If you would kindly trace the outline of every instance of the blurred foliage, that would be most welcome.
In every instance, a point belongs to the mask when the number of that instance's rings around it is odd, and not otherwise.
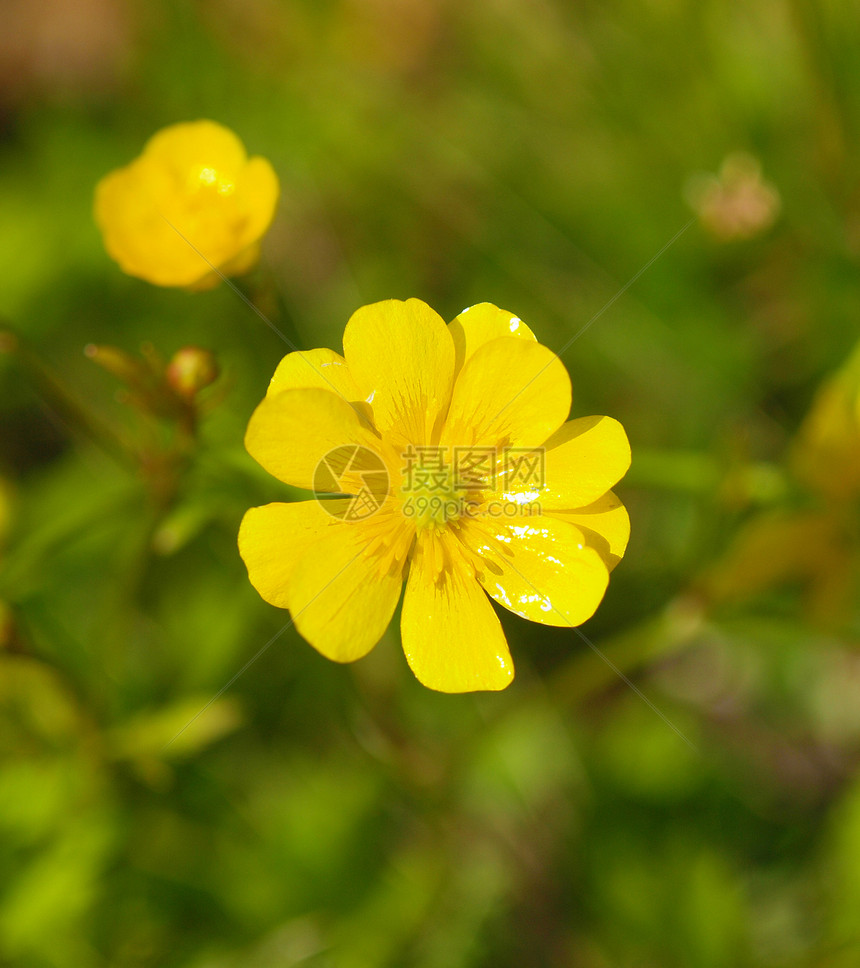
[[[615,0],[455,3],[451,0],[46,0],[6,0],[0,58],[0,966],[19,968],[217,968],[560,965],[581,968],[854,968],[860,961],[860,666],[857,341],[860,312],[860,75],[856,70],[860,11],[836,0]],[[370,656],[347,668],[318,657],[249,586],[235,546],[245,508],[294,495],[258,469],[241,447],[245,424],[286,347],[273,327],[301,347],[338,346],[345,320],[359,304],[416,295],[448,317],[484,299],[519,314],[568,364],[577,414],[604,412],[621,419],[632,439],[635,465],[620,492],[631,512],[634,537],[601,609],[584,630],[603,657],[568,630],[538,628],[502,615],[519,675],[501,695],[444,696],[423,690],[407,672],[395,626]],[[158,127],[201,117],[221,122],[274,164],[283,201],[257,270],[233,290],[163,291],[121,274],[104,252],[91,215],[93,187],[106,172],[130,161]],[[186,346],[214,354],[221,376],[182,395],[165,369]],[[147,367],[143,399],[120,366]],[[621,671],[694,746],[694,750],[617,674]]]

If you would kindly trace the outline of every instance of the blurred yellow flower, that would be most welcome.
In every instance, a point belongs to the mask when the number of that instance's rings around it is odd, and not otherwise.
[[[428,687],[446,692],[503,689],[515,674],[504,634],[487,595],[517,615],[546,625],[575,627],[591,617],[604,595],[610,571],[624,553],[629,535],[628,513],[610,489],[626,472],[631,457],[622,425],[610,417],[586,417],[568,421],[572,387],[562,362],[516,317],[485,302],[463,312],[448,326],[427,304],[413,299],[385,301],[359,309],[346,324],[343,357],[325,348],[288,354],[277,367],[266,397],[251,417],[245,441],[248,451],[269,473],[294,486],[353,497],[270,504],[247,511],[239,532],[239,547],[253,585],[267,602],[290,610],[298,631],[324,655],[340,663],[356,660],[371,650],[387,628],[406,582],[401,621],[402,646],[414,674]]]
[[[799,431],[791,452],[791,463],[796,476],[811,490],[833,500],[846,500],[850,502],[860,496],[860,343],[852,355],[840,369],[821,386]]]
[[[272,221],[279,196],[279,182],[270,163],[262,157],[248,158],[243,144],[232,131],[212,121],[203,120],[164,127],[148,141],[142,154],[128,165],[106,175],[96,186],[94,214],[107,250],[125,272],[158,285],[205,289],[216,285],[220,278],[213,268],[225,275],[239,275],[253,268],[259,257],[260,241]]]
[[[860,496],[860,343],[844,366],[821,385],[790,449],[787,461],[797,482],[808,494],[804,507],[763,513],[752,518],[741,530],[723,558],[706,576],[704,591],[716,602],[742,600],[773,588],[795,583],[802,588],[807,612],[814,621],[827,627],[838,626],[849,616],[860,574],[860,558],[857,553],[860,522],[857,503]]]

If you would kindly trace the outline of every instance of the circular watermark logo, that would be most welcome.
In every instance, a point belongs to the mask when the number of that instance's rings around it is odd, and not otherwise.
[[[347,521],[358,521],[372,516],[382,504],[389,491],[389,475],[385,463],[377,453],[360,445],[350,444],[337,447],[328,452],[318,463],[314,473],[314,489],[317,494],[349,494],[349,502],[323,500],[318,497],[319,504],[333,517]]]

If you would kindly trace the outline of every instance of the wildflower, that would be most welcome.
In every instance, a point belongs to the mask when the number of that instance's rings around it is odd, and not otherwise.
[[[629,533],[627,512],[610,489],[629,468],[630,448],[620,423],[606,416],[569,420],[571,385],[563,364],[519,319],[485,302],[465,311],[448,326],[426,303],[388,300],[358,309],[346,325],[343,357],[325,348],[290,354],[279,363],[266,397],[251,417],[245,441],[249,453],[269,472],[290,485],[354,496],[267,505],[247,511],[239,532],[239,547],[253,585],[267,602],[290,610],[298,631],[326,657],[343,663],[363,657],[384,634],[406,583],[401,620],[402,643],[410,667],[424,685],[445,692],[503,689],[513,678],[513,665],[500,623],[487,596],[519,616],[551,626],[577,626],[592,616],[605,592],[610,571],[624,553]]]
[[[214,287],[220,279],[213,267],[224,275],[239,275],[250,270],[259,259],[260,241],[271,223],[279,195],[278,180],[269,162],[261,157],[248,158],[244,147],[234,132],[212,121],[203,120],[169,126],[156,133],[146,144],[142,155],[129,164],[106,175],[96,187],[94,214],[108,252],[126,273],[159,285],[202,289]]]
[[[780,196],[775,187],[762,178],[760,163],[747,153],[738,152],[730,155],[724,160],[718,175],[700,175],[691,179],[686,188],[687,199],[705,229],[718,241],[725,242],[750,239],[768,229],[776,219],[781,206]]]

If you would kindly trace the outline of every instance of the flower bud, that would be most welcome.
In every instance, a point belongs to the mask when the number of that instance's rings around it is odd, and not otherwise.
[[[182,398],[190,400],[202,389],[213,383],[219,375],[219,368],[212,352],[195,346],[187,346],[176,352],[168,364],[166,371],[166,379],[171,388]]]
[[[717,176],[698,176],[690,180],[686,188],[687,199],[706,231],[718,241],[725,242],[750,239],[762,233],[772,225],[780,210],[780,196],[774,187],[762,178],[759,162],[745,153],[735,153],[726,158]]]

